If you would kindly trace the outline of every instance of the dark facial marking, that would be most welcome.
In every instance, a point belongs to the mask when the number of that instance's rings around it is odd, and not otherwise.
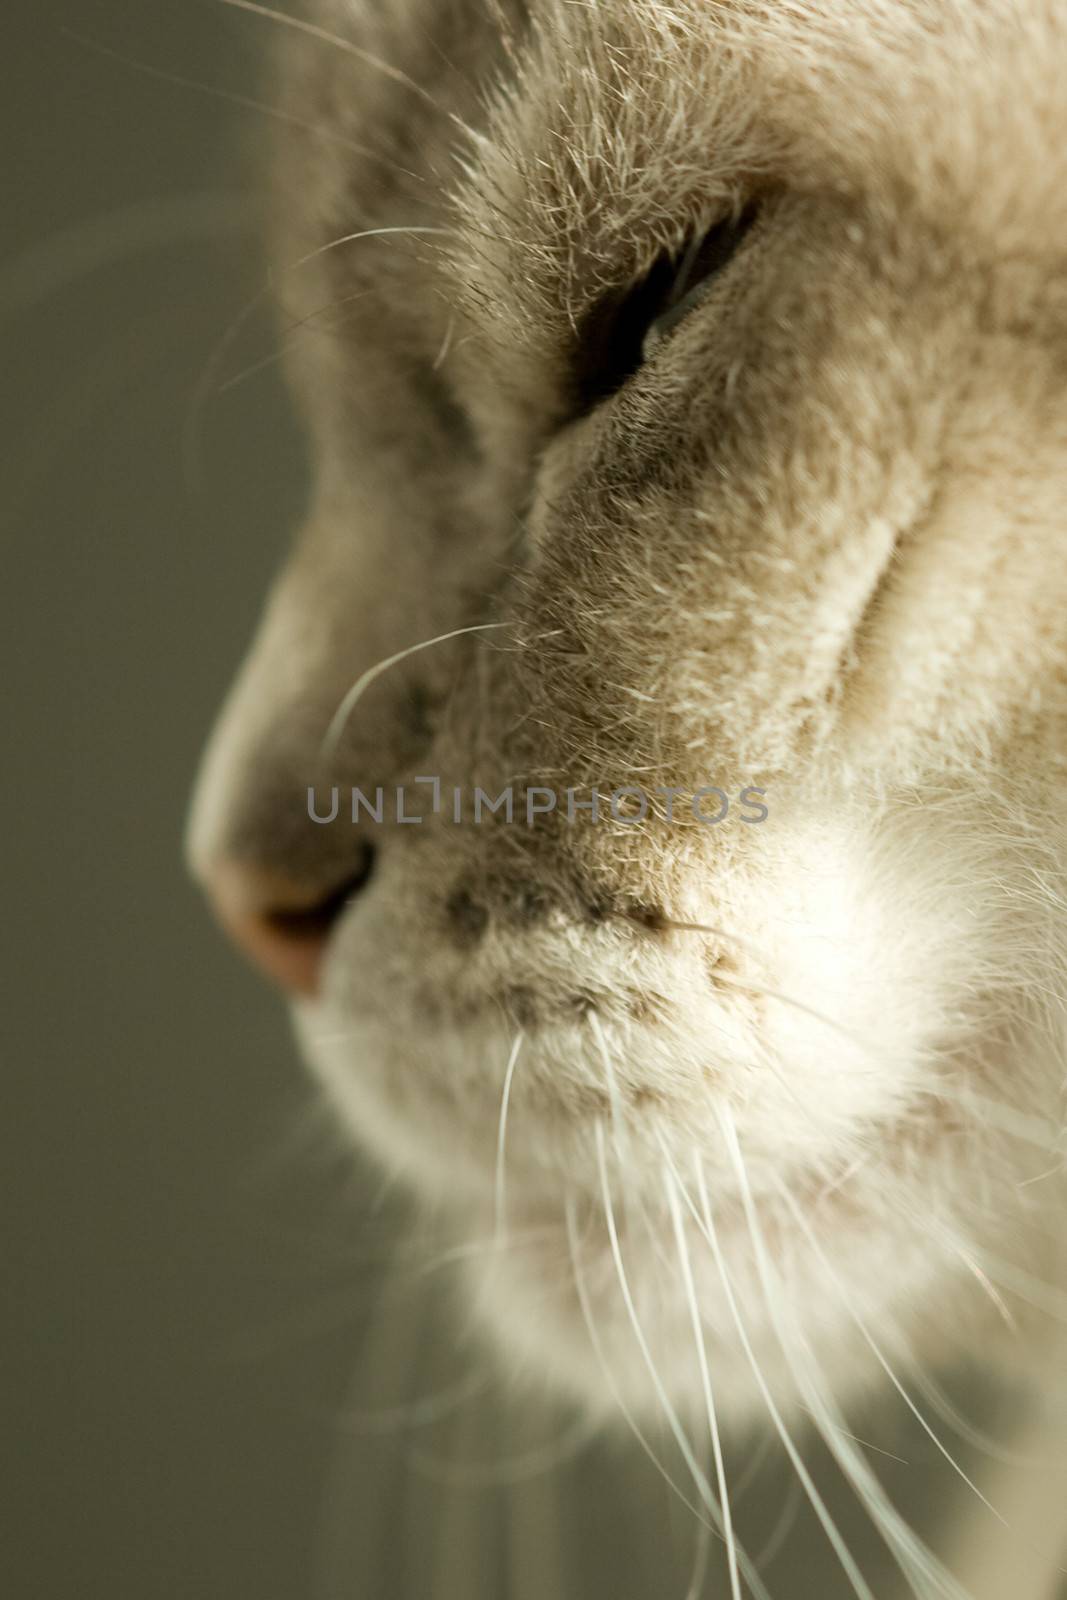
[[[450,931],[455,942],[464,948],[471,948],[483,938],[489,922],[489,914],[485,907],[474,900],[466,889],[461,888],[454,891],[445,904],[445,911],[449,921]]]

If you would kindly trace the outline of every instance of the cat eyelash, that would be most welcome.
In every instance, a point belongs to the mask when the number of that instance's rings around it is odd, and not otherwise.
[[[682,252],[660,255],[641,279],[621,292],[608,293],[592,309],[581,332],[576,374],[577,415],[584,415],[621,390],[660,347],[674,329],[702,304],[723,272],[732,264],[760,216],[760,207],[755,202],[691,239]]]

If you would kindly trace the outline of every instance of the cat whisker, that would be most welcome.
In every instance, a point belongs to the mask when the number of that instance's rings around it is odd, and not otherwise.
[[[515,1036],[510,1052],[503,1083],[497,1137],[494,1191],[495,1221],[494,1239],[497,1248],[503,1247],[505,1232],[505,1171],[507,1126],[513,1080],[517,1063],[524,1041],[524,1033],[520,1030]]]
[[[741,1600],[741,1593],[737,1544],[734,1532],[718,1418],[712,1387],[703,1328],[700,1317],[689,1251],[673,1173],[668,1165],[664,1172],[664,1185],[673,1228],[686,1297],[689,1307],[709,1429],[726,1547],[731,1597],[735,1600]]]
[[[256,0],[219,0],[220,4],[259,16],[280,26],[288,27],[329,45],[376,71],[413,94],[461,128],[468,136],[477,141],[480,136],[453,112],[448,111],[428,90],[405,72],[339,35],[307,20],[265,5]]]
[[[835,1426],[835,1430],[855,1444],[860,1446],[865,1450],[906,1467],[911,1464],[907,1459],[874,1443],[868,1439],[862,1437],[844,1426],[839,1427]],[[814,1415],[810,1407],[800,1402],[799,1409],[814,1419]]]
[[[408,1274],[411,1280],[425,1278],[459,1263],[484,1257],[489,1258],[500,1249],[500,1239],[495,1232],[487,1238],[466,1241],[455,1245],[422,1262]],[[506,1242],[510,1251],[520,1250],[556,1236],[556,1228],[546,1223],[517,1230],[509,1230]]]
[[[1018,1322],[996,1287],[987,1274],[956,1239],[948,1238],[948,1245],[960,1259],[978,1283],[1011,1333],[1018,1337],[1020,1331]]]
[[[598,1122],[594,1131],[600,1187],[611,1252],[625,1307],[642,1357],[667,1424],[674,1437],[700,1497],[718,1529],[722,1524],[722,1512],[669,1397],[661,1375],[652,1355],[633,1297],[622,1254],[608,1177],[603,1124]]]
[[[936,1593],[954,1600],[968,1600],[962,1588],[900,1516],[863,1455],[850,1440],[841,1416],[824,1388],[817,1383],[810,1349],[799,1329],[786,1323],[771,1264],[732,1116],[724,1107],[720,1109],[720,1127],[737,1181],[763,1295],[777,1337],[799,1389],[824,1440],[917,1597]]]
[[[639,1446],[673,1493],[698,1521],[710,1529],[705,1513],[685,1492],[670,1473],[644,1433],[626,1402],[608,1361],[593,1312],[584,1270],[582,1266],[573,1194],[568,1193],[565,1202],[565,1218],[572,1273],[579,1305],[594,1354],[616,1406]]]
[[[872,1146],[858,1153],[839,1174],[827,1179],[814,1195],[812,1201],[812,1210],[816,1209],[827,1200],[844,1189],[865,1167],[869,1166],[877,1152]]]
[[[837,1289],[845,1308],[892,1385],[935,1447],[967,1486],[1004,1526],[1008,1526],[1006,1520],[989,1501],[948,1449],[909,1394],[848,1296],[839,1276],[818,1241],[813,1230],[786,1184],[779,1178],[775,1178],[776,1187],[798,1227],[825,1271]]]
[[[752,981],[717,972],[716,982],[774,1001],[810,1018],[831,1030],[863,1053],[872,1062],[868,1072],[873,1076],[884,1073],[886,1066],[886,1057],[852,1032],[827,1014],[787,993]]]
[[[441,347],[432,365],[432,371],[437,372],[442,368],[448,357],[453,345],[455,330],[455,319],[453,315],[449,320]]]
[[[280,347],[261,359],[247,366],[230,378],[220,383],[214,392],[216,399],[234,390],[259,373],[282,361],[297,344],[297,339],[288,339]],[[326,337],[336,333],[336,326],[332,324],[317,330],[314,326],[318,318],[349,304],[366,298],[374,292],[370,290],[361,290],[345,296],[292,321],[283,331],[284,335],[294,334],[302,330],[321,331]]]
[[[996,1285],[1007,1290],[1054,1320],[1067,1324],[1067,1292],[1058,1286],[1047,1282],[1025,1268],[993,1256],[983,1249],[981,1266],[975,1263],[968,1263],[974,1272],[990,1286]]]
[[[793,1009],[832,1030],[856,1048],[871,1058],[873,1071],[884,1070],[885,1056],[828,1014],[788,993],[718,971],[715,975],[715,982],[770,999]],[[753,942],[717,926],[696,922],[665,918],[657,925],[665,931],[698,933],[732,944],[738,948],[760,954]]]
[[[588,1007],[584,1014],[594,1035],[604,1068],[605,1078],[610,1103],[614,1144],[618,1155],[623,1149],[625,1123],[617,1077],[601,1021],[595,1009]]]
[[[975,1123],[991,1126],[1004,1133],[1045,1153],[1060,1154],[1067,1160],[1064,1130],[1041,1117],[1023,1112],[1006,1102],[991,1098],[963,1083],[943,1088],[939,1084],[937,1098],[947,1105],[971,1112]]]
[[[354,709],[368,688],[388,670],[416,654],[435,646],[463,636],[511,627],[512,622],[496,622],[462,627],[414,644],[380,661],[363,673],[346,693],[331,720],[320,747],[320,756],[328,763],[334,759],[346,725]]]
[[[421,182],[419,175],[399,167],[378,152],[346,137],[336,129],[301,117],[253,97],[183,76],[155,66],[82,34],[64,25],[57,31],[94,53],[149,78],[206,95],[239,108],[257,112],[288,126],[295,126],[353,154],[380,162]]]
[[[183,454],[187,479],[195,487],[201,478],[198,432],[204,411],[217,384],[219,371],[230,349],[253,315],[265,305],[276,292],[276,278],[272,270],[266,282],[235,316],[220,336],[207,358],[194,385],[184,428]],[[282,274],[298,270],[326,254],[347,245],[368,239],[409,235],[441,235],[450,231],[442,228],[414,226],[391,226],[359,230],[333,239],[280,268]],[[225,4],[234,4],[238,0],[219,0]]]
[[[612,1256],[627,1312],[640,1351],[668,1427],[673,1435],[699,1494],[713,1521],[715,1529],[727,1544],[731,1573],[739,1566],[757,1600],[771,1600],[761,1579],[735,1538],[731,1525],[727,1536],[727,1514],[712,1490],[707,1477],[697,1460],[691,1443],[670,1400],[661,1376],[654,1360],[638,1315],[624,1264],[608,1181],[603,1124],[596,1124],[596,1146],[602,1198]],[[713,1446],[717,1473],[722,1464],[721,1447]],[[699,1314],[695,1309],[695,1288],[693,1306],[699,1329]],[[716,1420],[714,1436],[719,1435]]]
[[[787,1427],[757,1358],[741,1313],[715,1226],[707,1185],[699,1155],[694,1152],[694,1173],[700,1205],[702,1231],[709,1244],[722,1285],[729,1312],[772,1424],[837,1557],[859,1600],[876,1600],[819,1492]]]
[[[917,1367],[913,1373],[913,1380],[929,1406],[958,1437],[990,1458],[1009,1465],[1030,1469],[1040,1466],[1053,1466],[1051,1459],[1041,1460],[1031,1455],[1007,1449],[1002,1443],[965,1416],[930,1375]]]
[[[950,1253],[958,1258],[975,1279],[1009,1331],[1017,1337],[1020,1332],[1018,1322],[989,1276],[977,1263],[953,1230],[942,1220],[927,1212],[921,1215],[897,1196],[896,1207],[912,1227],[935,1233],[943,1247]]]

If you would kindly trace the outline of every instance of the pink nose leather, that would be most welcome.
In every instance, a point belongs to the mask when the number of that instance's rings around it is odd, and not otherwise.
[[[323,959],[332,928],[347,905],[356,897],[369,875],[369,864],[334,890],[311,889],[254,865],[223,861],[204,875],[207,894],[218,921],[236,946],[271,980],[292,996],[311,998],[318,993]]]

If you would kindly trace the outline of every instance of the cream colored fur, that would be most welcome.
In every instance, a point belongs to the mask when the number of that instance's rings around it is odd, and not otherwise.
[[[331,884],[354,849],[353,829],[311,829],[303,805],[308,783],[390,784],[433,773],[453,783],[765,787],[768,823],[710,830],[673,824],[372,828],[379,867],[332,939],[322,1001],[298,1010],[307,1057],[352,1130],[470,1240],[493,1237],[502,1189],[511,1244],[474,1254],[470,1289],[507,1363],[617,1414],[575,1290],[565,1211],[577,1222],[587,1295],[612,1380],[639,1418],[663,1410],[623,1299],[602,1202],[601,1141],[633,1303],[671,1404],[694,1431],[703,1426],[702,1380],[664,1186],[702,1166],[737,1302],[767,1384],[793,1418],[809,1361],[830,1374],[834,1404],[887,1381],[864,1327],[896,1368],[981,1352],[1035,1369],[1067,1296],[1062,1257],[1067,669],[1067,17],[1055,0],[613,0],[495,5],[491,0],[318,0],[306,16],[327,38],[279,26],[282,88],[290,111],[321,128],[280,141],[276,280],[316,459],[314,502],[207,758],[192,830],[195,863],[242,855]],[[757,192],[764,208],[755,243],[617,396],[575,419],[568,389],[590,307]],[[725,1424],[766,1411],[705,1237],[684,1211],[711,1376]],[[319,758],[325,726],[352,680],[383,657],[457,627],[508,626],[424,651],[381,677],[356,708],[334,768]],[[496,1169],[503,1073],[518,1035],[502,1182]],[[1019,1595],[1051,1595],[1053,1549]],[[769,1296],[743,1195],[773,1257]],[[457,902],[485,912],[484,931],[456,919]]]

